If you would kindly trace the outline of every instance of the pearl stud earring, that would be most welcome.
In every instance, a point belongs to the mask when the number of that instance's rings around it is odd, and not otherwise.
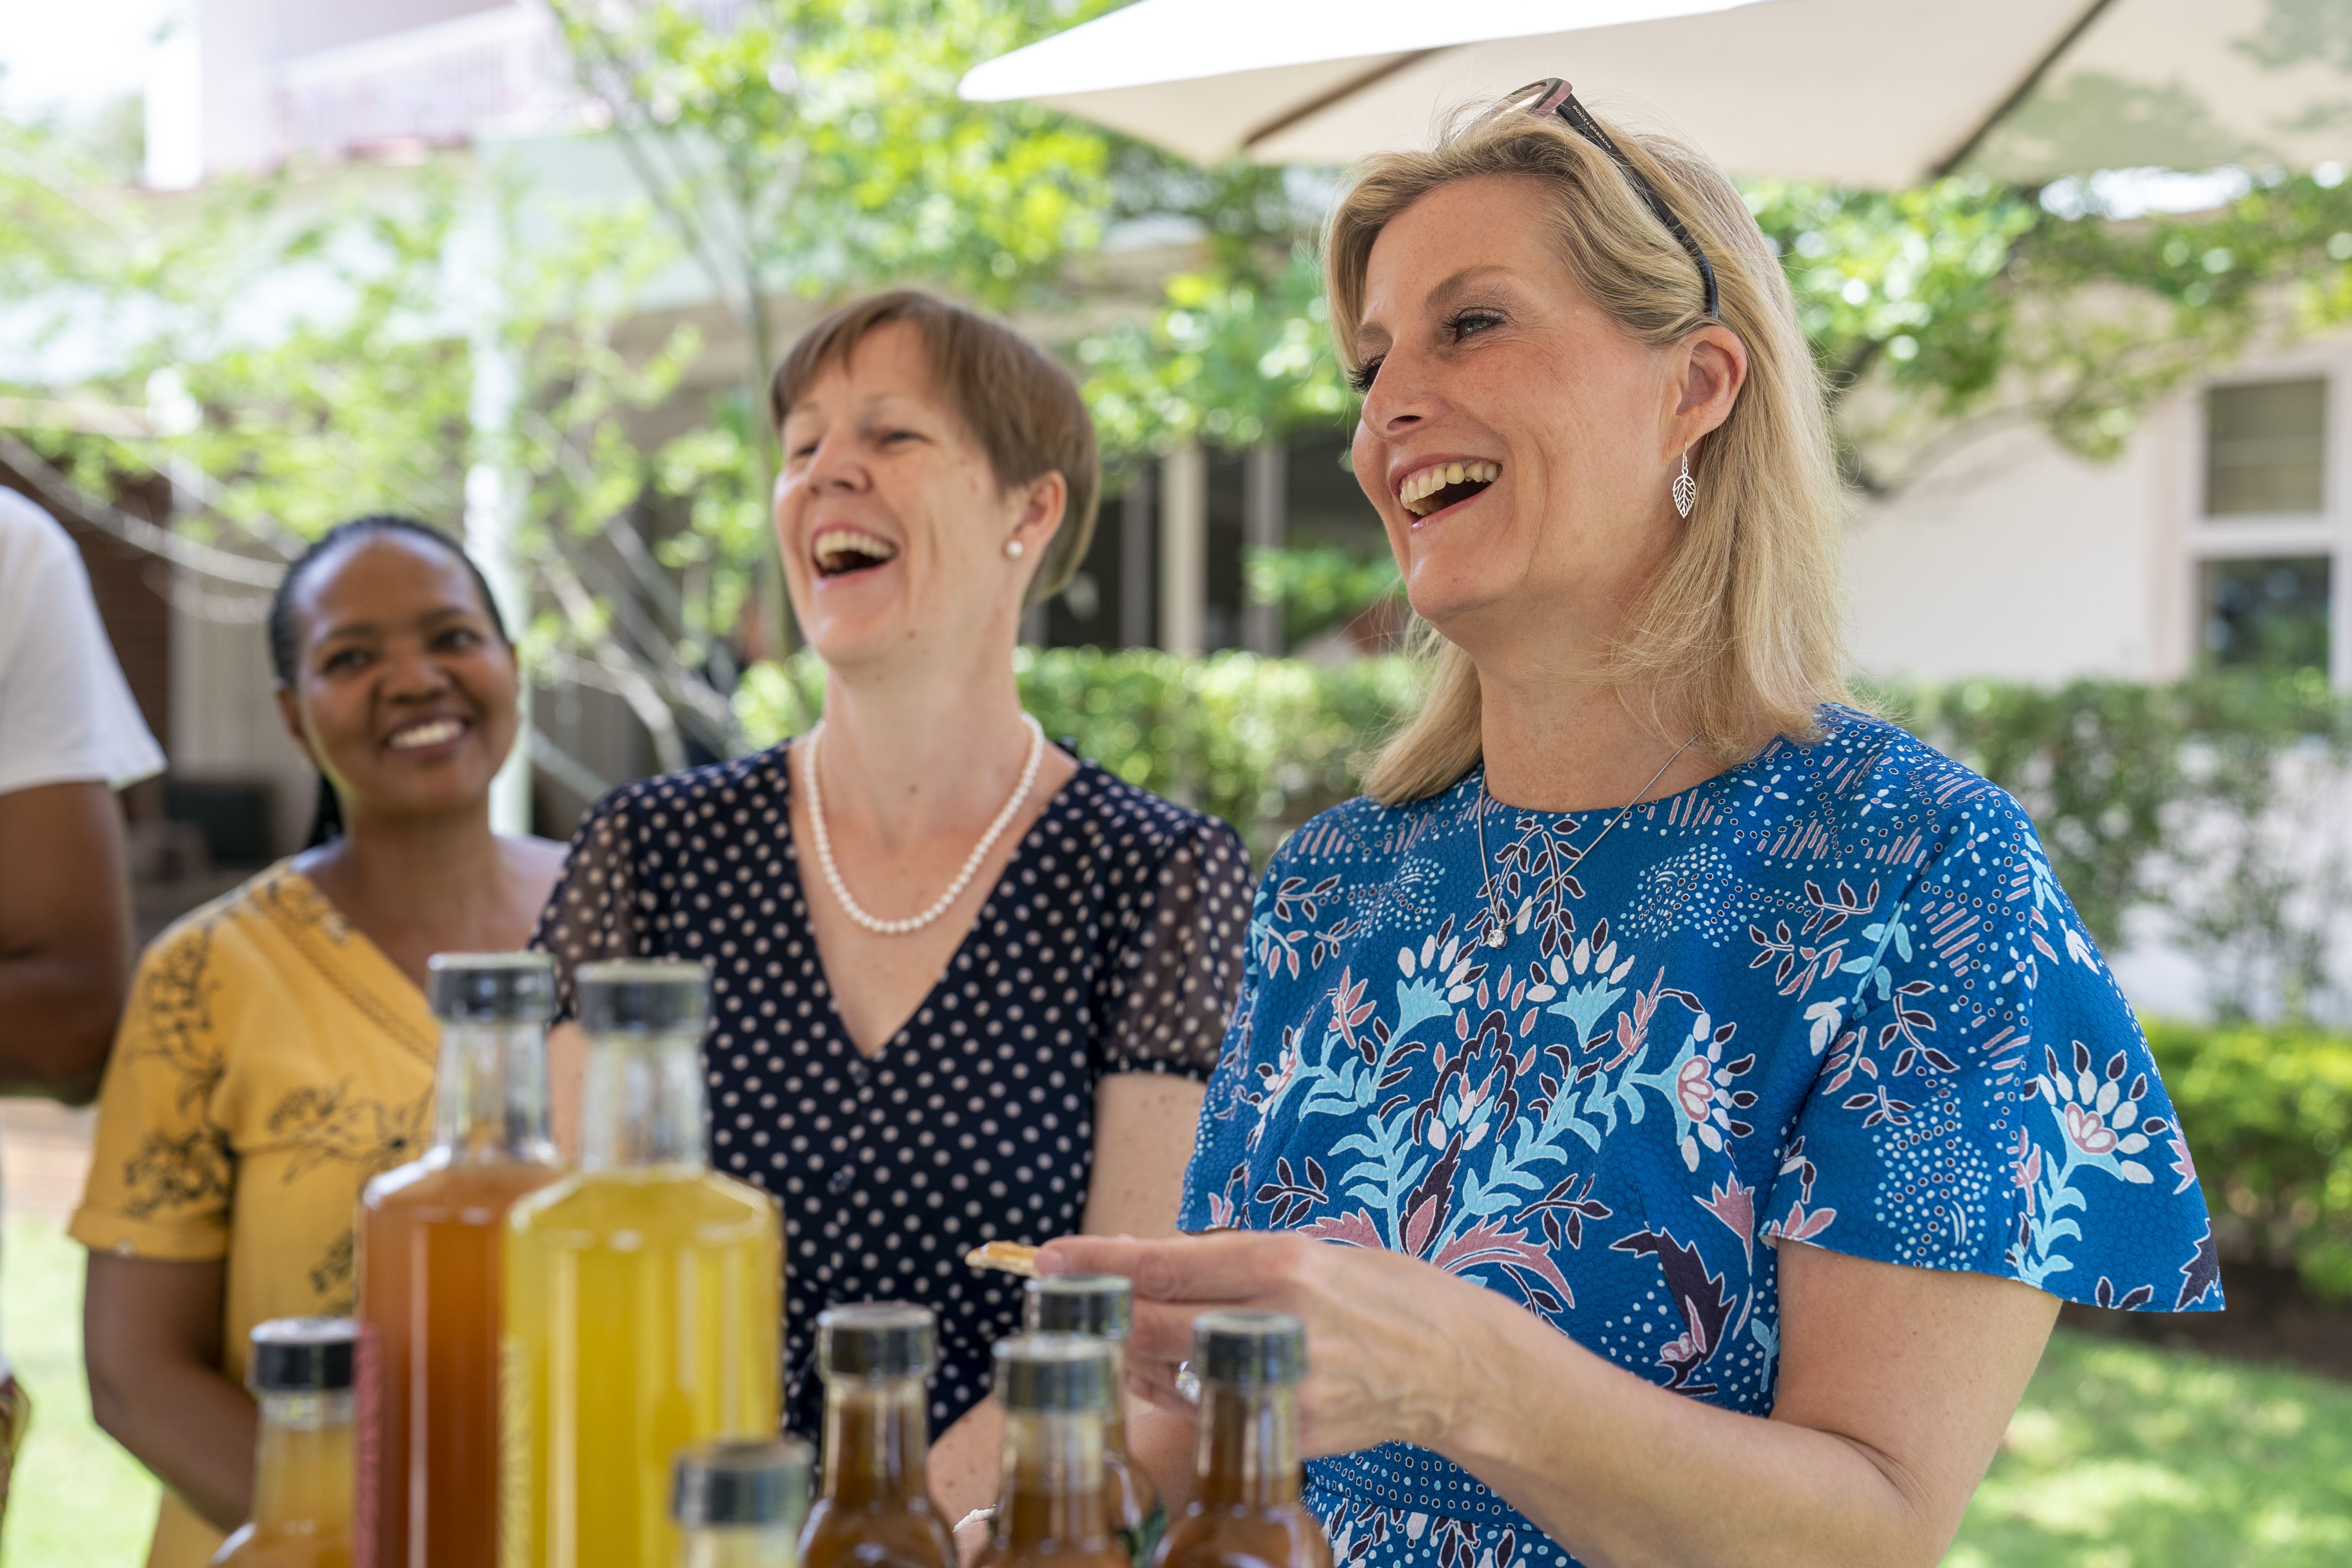
[[[1025,547],[1021,540],[1014,538],[1007,540],[1003,552],[1008,559],[1019,560],[1025,552]]]

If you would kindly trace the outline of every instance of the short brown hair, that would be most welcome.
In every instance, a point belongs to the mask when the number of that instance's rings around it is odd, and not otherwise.
[[[1033,578],[1024,602],[1034,605],[1063,590],[1084,558],[1093,533],[1100,489],[1100,460],[1094,426],[1071,375],[1047,353],[1003,323],[921,290],[894,289],[848,302],[819,320],[797,340],[777,367],[771,384],[771,416],[777,427],[825,367],[846,363],[864,337],[883,325],[902,321],[914,326],[928,352],[937,394],[986,455],[1000,488],[1026,484],[1050,471],[1061,473],[1068,491],[1065,515]]]

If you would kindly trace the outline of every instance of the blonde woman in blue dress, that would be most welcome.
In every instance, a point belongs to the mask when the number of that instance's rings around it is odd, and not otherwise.
[[[1894,728],[1843,704],[1838,493],[1820,388],[1779,263],[1726,176],[1686,143],[1596,122],[1561,83],[1544,82],[1423,153],[1371,159],[1340,198],[1326,247],[1333,325],[1364,395],[1353,468],[1385,522],[1414,608],[1443,637],[1427,709],[1377,760],[1364,797],[1323,815],[1280,850],[1256,895],[1238,1012],[1207,1095],[1180,1224],[1247,1232],[1154,1242],[1070,1237],[1044,1249],[1040,1268],[1129,1273],[1139,1294],[1129,1374],[1161,1408],[1134,1431],[1166,1489],[1183,1488],[1191,1412],[1177,1386],[1191,1318],[1212,1307],[1274,1307],[1307,1320],[1312,1373],[1301,1396],[1309,1489],[1341,1563],[1452,1568],[1659,1563],[1931,1566],[1942,1558],[2066,1300],[2172,1310],[2218,1308],[2219,1277],[2192,1163],[2137,1026],[2013,800]]]

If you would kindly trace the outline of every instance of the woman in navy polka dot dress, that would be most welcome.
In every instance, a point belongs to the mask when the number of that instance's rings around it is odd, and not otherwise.
[[[1037,1242],[1068,1232],[1171,1234],[1195,1121],[1238,983],[1250,868],[1231,828],[1137,789],[1048,743],[1019,707],[1012,663],[1021,611],[1066,583],[1091,531],[1099,469],[1091,426],[1067,374],[1008,329],[927,296],[901,291],[846,306],[810,330],[777,371],[772,396],[786,454],[775,516],[799,626],[828,667],[825,721],[809,736],[755,756],[620,788],[583,821],[538,938],[568,974],[581,961],[637,954],[699,959],[711,966],[714,1021],[707,1046],[714,1165],[776,1194],[787,1223],[787,1426],[814,1436],[822,1405],[811,1363],[814,1316],[830,1303],[869,1299],[919,1300],[939,1312],[940,1370],[933,1384],[933,1490],[954,1518],[993,1496],[999,1418],[987,1395],[991,1343],[1017,1326],[1020,1281],[965,1267],[964,1252],[992,1238]],[[577,1032],[566,1026],[553,1041],[559,1084],[576,1073]]]

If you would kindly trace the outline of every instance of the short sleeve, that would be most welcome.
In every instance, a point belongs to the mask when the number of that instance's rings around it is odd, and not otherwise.
[[[2169,1310],[2218,1310],[2223,1305],[2213,1237],[2189,1152],[2139,1026],[2051,869],[2030,821],[2006,795],[1988,785],[1958,809],[1919,877],[1883,918],[1864,917],[1840,975],[1854,984],[1807,1006],[1802,1041],[1822,1064],[1786,1143],[1761,1234],[1879,1261],[2011,1278],[2069,1300],[2110,1307]]]
[[[1237,986],[1251,892],[1247,853],[1233,828],[1220,821],[1202,820],[1176,844],[1154,872],[1114,886],[1108,915],[1117,949],[1101,967],[1095,1005],[1100,1024],[1095,1044],[1097,1073],[1171,1073],[1206,1079],[1215,1065]]]
[[[72,538],[49,515],[15,492],[0,489],[0,794],[67,782],[100,781],[116,789],[163,771],[165,759],[142,717],[117,661]]]
[[[102,1084],[88,1185],[68,1233],[89,1248],[161,1260],[194,1261],[223,1258],[227,1254],[235,1169],[227,1135],[213,1116],[213,1095],[225,1073],[224,1046],[215,1027],[221,964],[213,925],[200,921],[166,934],[142,956]]]
[[[530,945],[553,957],[558,975],[558,1020],[572,1018],[575,1009],[574,975],[582,963],[638,956],[644,952],[636,877],[631,858],[634,837],[629,820],[630,794],[625,789],[600,802],[580,824],[569,846],[563,867]]]

